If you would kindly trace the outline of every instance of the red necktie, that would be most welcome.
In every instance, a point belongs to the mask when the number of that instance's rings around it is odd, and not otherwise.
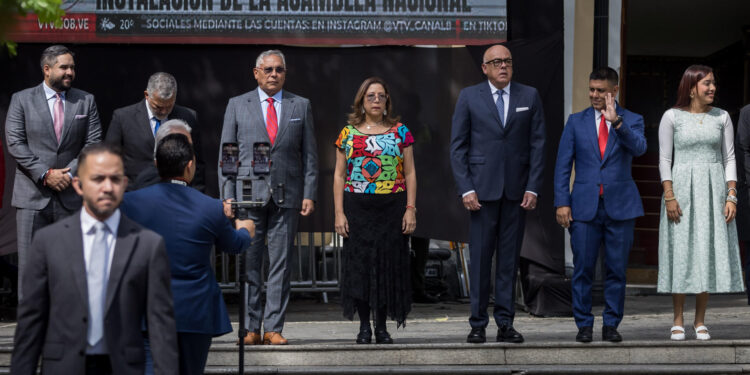
[[[55,133],[58,143],[60,142],[63,125],[64,119],[64,110],[61,93],[56,93],[56,100],[53,107],[54,116],[53,121],[54,129]]]
[[[273,104],[275,100],[270,97],[266,99],[268,102],[267,114],[266,123],[266,127],[269,138],[272,145],[274,144],[277,135],[278,129],[278,125],[277,114],[275,108]]]
[[[601,158],[603,159],[605,152],[608,139],[608,130],[606,122],[604,117],[602,114],[599,126],[599,130],[598,141],[600,153]],[[599,194],[603,196],[603,185],[600,185],[600,190]]]

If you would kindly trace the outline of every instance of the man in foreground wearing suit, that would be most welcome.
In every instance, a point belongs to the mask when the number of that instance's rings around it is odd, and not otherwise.
[[[605,276],[602,339],[606,341],[618,342],[623,340],[617,329],[623,317],[626,281],[626,269],[633,238],[635,218],[643,215],[642,202],[636,185],[631,176],[632,159],[645,153],[647,147],[642,116],[626,110],[614,101],[619,89],[617,72],[610,68],[599,68],[591,73],[589,83],[590,107],[569,117],[560,140],[554,177],[554,200],[557,222],[570,233],[574,267],[572,282],[573,314],[579,331],[575,340],[581,342],[592,342],[594,317],[591,312],[591,289],[600,246],[604,247]],[[575,179],[571,193],[570,179],[574,162],[575,166]]]
[[[537,193],[541,188],[544,159],[545,128],[542,101],[536,89],[511,81],[514,63],[510,52],[505,46],[495,45],[486,50],[483,57],[482,69],[489,81],[463,89],[460,94],[453,114],[450,153],[452,168],[458,191],[462,196],[462,203],[471,215],[470,246],[470,289],[471,315],[469,319],[471,330],[467,338],[468,343],[482,343],[486,341],[485,329],[489,321],[487,312],[490,289],[491,262],[494,254],[496,267],[494,284],[495,288],[494,318],[498,328],[496,340],[500,342],[522,343],[525,338],[513,328],[515,309],[515,286],[519,257],[524,231],[525,211],[536,209]]]
[[[185,134],[170,134],[163,138],[157,146],[156,161],[162,183],[125,194],[121,209],[123,213],[145,227],[153,230],[164,237],[171,270],[171,286],[173,294],[179,353],[180,375],[203,374],[212,338],[232,331],[228,313],[218,284],[213,273],[211,265],[213,245],[219,251],[238,253],[249,247],[254,228],[252,220],[237,220],[235,229],[224,213],[221,201],[207,196],[187,186],[195,172],[195,158],[191,143]],[[171,122],[181,120],[169,120],[164,126]]]
[[[290,292],[291,254],[300,214],[306,217],[313,212],[317,186],[317,152],[310,100],[282,90],[286,76],[285,58],[281,51],[271,50],[261,53],[257,59],[253,72],[259,88],[230,99],[225,113],[221,143],[238,142],[240,164],[238,178],[249,177],[252,181],[253,200],[266,202],[262,208],[250,210],[250,218],[255,222],[257,235],[246,255],[248,287],[247,292],[248,315],[246,319],[248,332],[244,342],[249,345],[263,344],[284,345],[288,341],[281,335]],[[270,172],[265,175],[257,173],[253,162],[255,145],[260,142],[270,145]],[[266,237],[268,244],[269,269],[265,310],[261,306],[261,292],[263,285],[261,274]],[[225,199],[237,199],[237,186],[228,183],[219,166],[219,187]],[[260,334],[261,322],[265,328],[262,340]]]
[[[149,78],[144,95],[145,99],[134,104],[115,110],[105,138],[107,142],[121,146],[126,174],[130,181],[128,191],[143,187],[136,184],[137,178],[142,171],[153,165],[155,145],[155,136],[161,124],[170,119],[180,119],[186,122],[192,129],[194,145],[197,160],[195,177],[191,186],[202,192],[205,191],[205,165],[201,154],[201,138],[199,132],[196,112],[192,109],[175,104],[177,95],[177,83],[173,75],[163,72],[156,72]]]
[[[75,65],[72,51],[61,45],[53,45],[43,51],[40,63],[44,76],[44,82],[39,85],[13,94],[6,118],[6,140],[9,153],[17,163],[11,206],[16,207],[19,279],[23,279],[26,268],[28,246],[35,231],[71,214],[81,207],[81,199],[69,184],[77,170],[77,157],[83,147],[100,141],[102,136],[99,117],[93,95],[71,87],[75,76]],[[23,286],[19,285],[18,296],[23,298]]]
[[[149,336],[154,348],[156,374],[177,374],[176,334],[169,280],[169,265],[163,239],[155,233],[143,228],[120,213],[118,208],[127,183],[119,151],[107,144],[95,144],[80,151],[78,175],[71,181],[76,192],[83,197],[83,210],[38,231],[29,252],[29,266],[22,280],[26,292],[19,305],[10,373],[21,375],[35,374],[40,355],[44,374],[102,374],[143,375],[145,356],[140,324],[145,320],[150,327]]]

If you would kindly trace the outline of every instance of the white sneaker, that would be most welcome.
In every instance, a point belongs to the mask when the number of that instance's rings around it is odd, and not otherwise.
[[[681,341],[685,340],[685,329],[681,326],[674,326],[670,329],[671,333],[670,339],[673,340],[677,341]],[[678,332],[676,333],[673,332]]]
[[[711,337],[706,326],[704,325],[700,325],[702,326],[694,327],[696,334],[696,339],[699,340],[709,340],[712,338]],[[702,333],[698,331],[705,331],[705,333]]]

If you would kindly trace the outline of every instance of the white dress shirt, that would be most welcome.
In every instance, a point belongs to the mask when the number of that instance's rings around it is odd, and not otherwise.
[[[43,81],[43,87],[47,101],[48,106],[50,111],[51,118],[52,118],[54,124],[54,116],[55,118],[54,109],[54,105],[56,101],[56,96],[57,92],[46,84],[46,81]],[[65,107],[65,101],[66,91],[60,92],[62,99],[63,107],[63,111]]]
[[[275,100],[273,104],[276,111],[277,117],[277,121],[278,129],[280,132],[281,126],[281,120],[282,98],[282,94],[283,90],[281,90],[271,97]],[[259,97],[260,99],[263,116],[264,123],[266,122],[267,116],[267,110],[269,104],[267,100],[269,97],[267,93],[260,88],[258,88]]]
[[[99,221],[88,213],[85,208],[82,208],[80,217],[81,225],[81,230],[83,237],[83,248],[86,273],[89,273],[91,256],[93,249],[92,249],[96,231],[95,226]],[[108,255],[107,256],[108,261],[106,277],[108,280],[111,268],[116,240],[116,236],[119,225],[121,215],[118,208],[110,217],[103,222],[108,227],[109,231],[106,238]],[[106,345],[106,333],[104,338],[93,347],[87,345],[86,354],[104,354],[108,353],[108,349]]]
[[[156,137],[156,124],[155,115],[153,114],[147,101],[144,98],[144,103],[146,107],[149,121],[151,129],[152,134]],[[162,125],[166,120],[166,118],[162,119],[159,119]]]
[[[501,92],[503,96],[504,106],[504,117],[502,120],[503,123],[505,126],[509,108],[509,97],[511,82],[509,82],[503,89],[499,89],[494,86],[490,81],[488,81],[493,97],[493,102],[497,104],[498,96]]]
[[[600,123],[602,115],[601,111],[594,109],[595,115],[595,126],[597,134],[597,137],[599,137]],[[607,126],[608,132],[611,132],[611,122],[605,119],[605,122]]]

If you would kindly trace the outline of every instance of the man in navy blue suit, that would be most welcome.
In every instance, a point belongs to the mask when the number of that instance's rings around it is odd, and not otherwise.
[[[536,209],[538,191],[541,187],[544,164],[545,127],[542,101],[536,89],[516,82],[511,83],[514,62],[510,51],[503,45],[494,45],[484,52],[482,70],[489,80],[461,90],[453,115],[450,153],[453,173],[464,207],[471,213],[470,250],[470,293],[471,307],[469,343],[482,343],[486,342],[485,329],[489,321],[487,311],[489,300],[492,256],[495,255],[496,266],[494,287],[495,291],[494,317],[498,327],[497,342],[523,343],[523,336],[513,328],[515,309],[515,284],[521,245],[524,231],[525,211]]]
[[[171,286],[174,304],[179,354],[180,374],[203,374],[212,337],[224,334],[232,331],[226,307],[211,267],[211,252],[214,244],[219,251],[238,253],[248,248],[255,229],[253,220],[237,220],[235,229],[225,215],[221,201],[211,198],[188,186],[195,173],[195,155],[190,141],[185,134],[175,133],[164,137],[157,146],[156,163],[162,183],[125,194],[121,210],[138,223],[164,237],[171,270]]]
[[[642,116],[626,110],[614,101],[619,89],[617,72],[610,68],[600,68],[591,73],[589,83],[589,95],[591,106],[583,111],[570,115],[560,140],[554,178],[556,217],[559,224],[569,230],[573,254],[574,270],[572,281],[573,313],[579,332],[575,339],[580,342],[592,342],[594,317],[591,312],[591,287],[600,246],[604,247],[605,277],[602,339],[606,341],[618,342],[623,339],[616,330],[623,316],[626,280],[626,268],[632,243],[635,218],[643,215],[642,202],[636,185],[631,176],[632,159],[645,153],[647,147]],[[575,162],[575,179],[571,192],[569,179]]]

